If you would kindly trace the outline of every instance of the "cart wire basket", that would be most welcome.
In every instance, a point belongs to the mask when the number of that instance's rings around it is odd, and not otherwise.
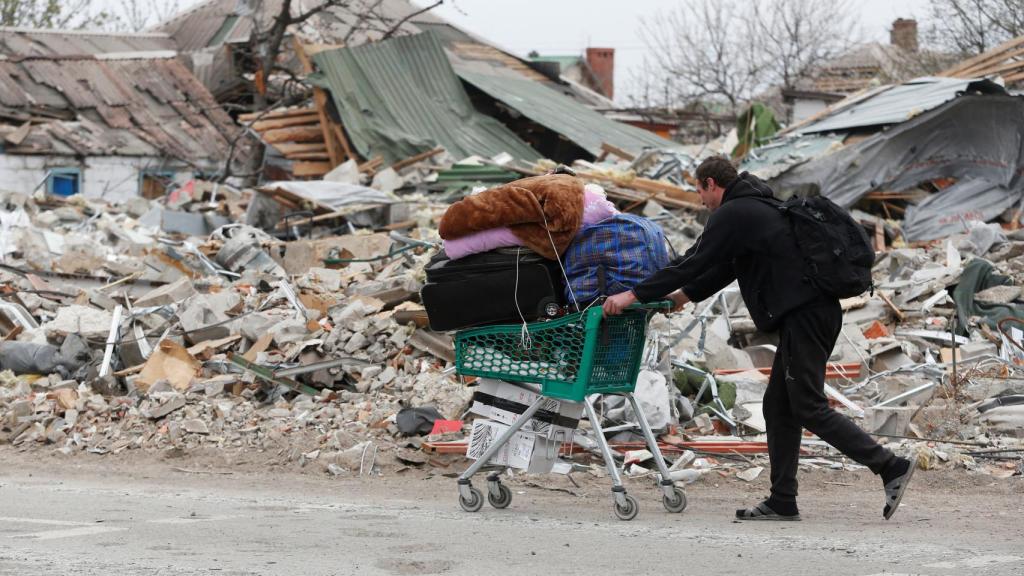
[[[638,502],[625,491],[614,457],[606,440],[590,396],[598,394],[620,394],[629,402],[661,477],[659,484],[663,494],[663,504],[669,512],[682,512],[687,504],[685,493],[674,484],[655,437],[638,402],[633,395],[646,341],[647,322],[654,310],[671,308],[670,302],[631,305],[621,315],[605,317],[599,307],[568,315],[560,319],[530,324],[489,326],[457,332],[455,340],[457,373],[463,376],[478,376],[513,382],[541,384],[540,395],[458,479],[460,507],[469,512],[477,512],[482,506],[485,497],[471,483],[471,479],[550,398],[582,403],[611,478],[615,513],[621,520],[632,520],[638,512]],[[494,508],[505,508],[511,503],[512,494],[496,473],[488,476],[487,500]]]
[[[502,325],[485,327],[458,332],[455,339],[456,367],[458,374],[540,384],[544,396],[578,402],[593,394],[619,394],[634,391],[646,339],[646,324],[652,309],[667,308],[672,304],[659,302],[653,305],[635,305],[625,310],[621,315],[604,317],[601,308],[593,308],[552,321],[523,325]]]

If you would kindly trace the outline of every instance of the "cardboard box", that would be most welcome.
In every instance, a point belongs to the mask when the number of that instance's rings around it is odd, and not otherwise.
[[[489,379],[481,379],[473,396],[473,402],[469,410],[472,413],[510,426],[540,397],[539,386],[507,382]],[[548,398],[533,418],[523,426],[522,431],[535,433],[549,440],[570,441],[584,410],[582,403],[566,402]]]
[[[575,427],[558,426],[532,417],[521,429],[524,432],[531,432],[547,439],[562,442],[571,441],[575,432]],[[475,400],[469,409],[469,412],[505,425],[510,426],[520,417],[521,413],[504,410]]]
[[[558,459],[561,443],[544,437],[532,432],[525,432],[520,430],[490,459],[489,463],[498,466],[505,466],[531,473],[550,473]],[[477,419],[473,422],[466,456],[475,460],[480,458],[484,453],[509,427],[501,423],[490,420]]]

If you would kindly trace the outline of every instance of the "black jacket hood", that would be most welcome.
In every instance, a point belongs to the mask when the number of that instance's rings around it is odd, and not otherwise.
[[[763,181],[748,172],[743,172],[724,190],[722,203],[744,197],[754,197],[773,198],[774,194],[770,187]]]

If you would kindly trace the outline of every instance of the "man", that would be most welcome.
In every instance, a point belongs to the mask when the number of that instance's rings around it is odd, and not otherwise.
[[[819,291],[804,272],[803,261],[786,216],[777,207],[780,203],[766,184],[748,173],[738,174],[728,159],[716,156],[703,161],[696,170],[697,188],[704,204],[712,213],[703,233],[685,254],[629,291],[608,298],[603,307],[606,314],[617,314],[636,301],[647,302],[670,298],[677,308],[709,298],[737,278],[742,296],[757,328],[765,332],[779,331],[779,341],[763,403],[771,471],[771,497],[752,508],[737,510],[736,517],[743,520],[799,520],[796,476],[803,427],[882,477],[886,495],[883,516],[888,520],[896,510],[915,468],[909,460],[895,456],[844,416],[830,408],[824,392],[824,371],[842,326],[842,313],[838,300]]]

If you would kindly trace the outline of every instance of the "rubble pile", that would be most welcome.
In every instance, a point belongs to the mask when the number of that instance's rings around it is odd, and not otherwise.
[[[196,181],[159,201],[139,199],[114,206],[94,199],[6,194],[2,199],[4,264],[0,268],[0,441],[22,449],[41,447],[66,453],[116,454],[129,450],[187,453],[201,449],[267,452],[283,463],[317,464],[330,474],[382,472],[390,466],[423,465],[431,452],[463,453],[474,386],[454,376],[452,337],[430,331],[417,298],[437,237],[436,222],[459,187],[436,187],[436,174],[451,170],[426,158],[393,175],[399,194],[367,202],[367,191],[381,193],[371,176],[355,171],[345,190],[361,202],[313,201],[308,183],[281,183],[250,191]],[[874,293],[843,301],[845,324],[826,376],[833,404],[896,449],[918,451],[923,466],[957,468],[999,476],[1020,474],[1020,431],[1024,429],[1024,388],[1018,382],[1024,357],[1024,323],[1017,320],[1024,274],[1024,235],[977,222],[964,233],[917,248],[896,248],[878,254]],[[661,439],[675,479],[689,483],[712,471],[752,482],[767,465],[760,400],[768,381],[774,347],[771,335],[757,333],[735,287],[679,314],[654,317],[636,395]],[[619,426],[608,440],[630,476],[654,476],[652,455],[642,447],[632,412],[618,397],[601,399],[602,426]],[[650,191],[644,203],[618,198],[661,224],[673,249],[681,254],[702,232],[699,213],[658,201]],[[609,159],[576,167],[613,190],[624,185],[628,160]],[[312,207],[305,223],[251,227],[255,206],[263,216],[275,202],[280,208]],[[806,440],[804,467],[858,469],[818,440]],[[588,461],[594,474],[602,474],[585,419],[567,446],[577,466]],[[400,426],[399,413],[425,407],[436,408],[425,429]],[[430,420],[455,424],[431,429]]]
[[[4,199],[4,263],[0,271],[3,299],[0,303],[0,441],[19,447],[48,446],[64,452],[117,453],[128,449],[187,450],[202,447],[283,452],[288,458],[306,461],[320,457],[336,471],[351,468],[335,461],[335,454],[373,438],[374,446],[393,448],[402,443],[393,417],[405,406],[433,405],[446,414],[459,415],[470,393],[441,372],[451,357],[450,337],[426,332],[414,306],[428,245],[406,244],[390,257],[393,241],[384,232],[333,236],[317,230],[319,238],[283,242],[258,229],[230,221],[236,202],[254,193],[219,189],[219,199],[210,199],[211,185],[195,183],[206,190],[178,204],[179,213],[229,221],[205,236],[187,236],[150,215],[170,212],[167,203],[139,199],[120,207],[78,197],[67,200],[9,194]],[[298,267],[304,272],[291,276],[286,270]]]

